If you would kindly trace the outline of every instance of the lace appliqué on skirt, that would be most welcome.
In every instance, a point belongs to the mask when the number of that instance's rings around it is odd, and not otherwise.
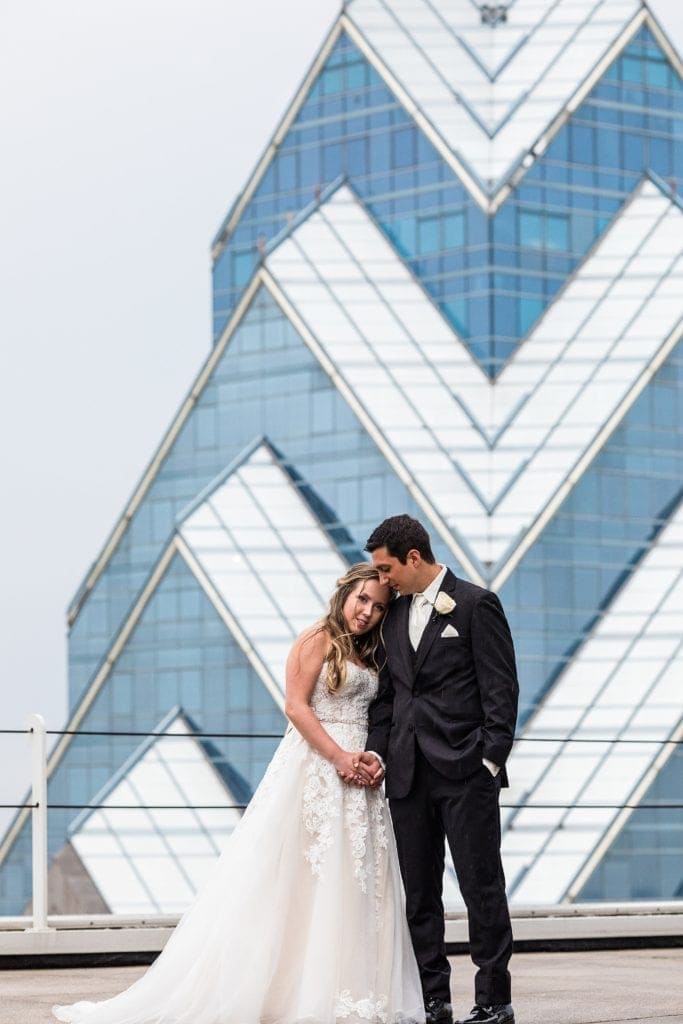
[[[354,1000],[351,991],[347,989],[339,993],[335,1009],[335,1015],[338,1020],[345,1020],[353,1016],[365,1021],[378,1022],[378,1024],[387,1024],[387,996],[375,999],[373,992],[361,1000]]]
[[[344,822],[350,838],[353,861],[353,873],[363,893],[367,893],[368,876],[372,866],[373,871],[376,901],[381,901],[383,884],[382,879],[388,843],[386,831],[386,814],[383,795],[377,791],[361,788],[350,791],[344,802]],[[368,840],[372,851],[372,865],[369,864]]]
[[[312,841],[303,854],[310,864],[314,875],[321,876],[326,851],[333,843],[333,820],[339,817],[340,807],[338,788],[341,784],[332,765],[319,755],[312,754],[307,767],[307,777],[303,792],[303,807],[302,811],[304,827],[312,837]]]

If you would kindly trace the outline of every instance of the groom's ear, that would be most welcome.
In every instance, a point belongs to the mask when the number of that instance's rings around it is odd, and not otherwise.
[[[416,568],[419,566],[422,560],[422,557],[420,553],[417,549],[410,549],[407,554],[406,559],[406,563],[411,565]]]

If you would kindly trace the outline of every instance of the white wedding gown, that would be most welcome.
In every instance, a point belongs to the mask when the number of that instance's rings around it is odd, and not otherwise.
[[[110,1000],[53,1007],[57,1020],[79,1024],[342,1024],[393,1024],[400,1021],[425,1021],[421,988],[406,921],[395,843],[383,791],[344,784],[331,764],[315,752],[290,725],[246,811],[191,907],[186,911],[160,956],[134,985]],[[365,748],[368,706],[378,687],[375,673],[348,662],[346,686],[336,694],[330,694],[324,682],[325,665],[317,681],[310,705],[329,734],[347,751]]]

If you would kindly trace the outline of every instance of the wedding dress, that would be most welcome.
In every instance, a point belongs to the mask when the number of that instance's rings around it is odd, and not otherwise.
[[[407,927],[394,837],[383,791],[344,784],[332,764],[316,753],[293,727],[289,726],[252,800],[190,908],[185,913],[160,956],[134,985],[110,1000],[53,1007],[57,1020],[77,1024],[394,1024],[425,1019],[418,972]],[[366,743],[368,706],[377,691],[377,675],[348,661],[346,684],[335,695],[328,692],[323,665],[310,704],[329,734],[346,750],[362,750]]]

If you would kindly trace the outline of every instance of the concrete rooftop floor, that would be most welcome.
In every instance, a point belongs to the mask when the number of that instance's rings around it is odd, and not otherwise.
[[[606,1024],[612,1022],[637,1024],[683,1024],[683,948],[593,952],[555,953],[521,953],[514,956],[511,966],[513,975],[513,995],[517,1024]],[[53,1020],[50,1010],[52,1003],[107,998],[131,984],[145,969],[138,967],[0,971],[0,1024],[47,1024]],[[467,957],[453,957],[453,1000],[456,1015],[465,1016],[472,1004],[472,965]]]

